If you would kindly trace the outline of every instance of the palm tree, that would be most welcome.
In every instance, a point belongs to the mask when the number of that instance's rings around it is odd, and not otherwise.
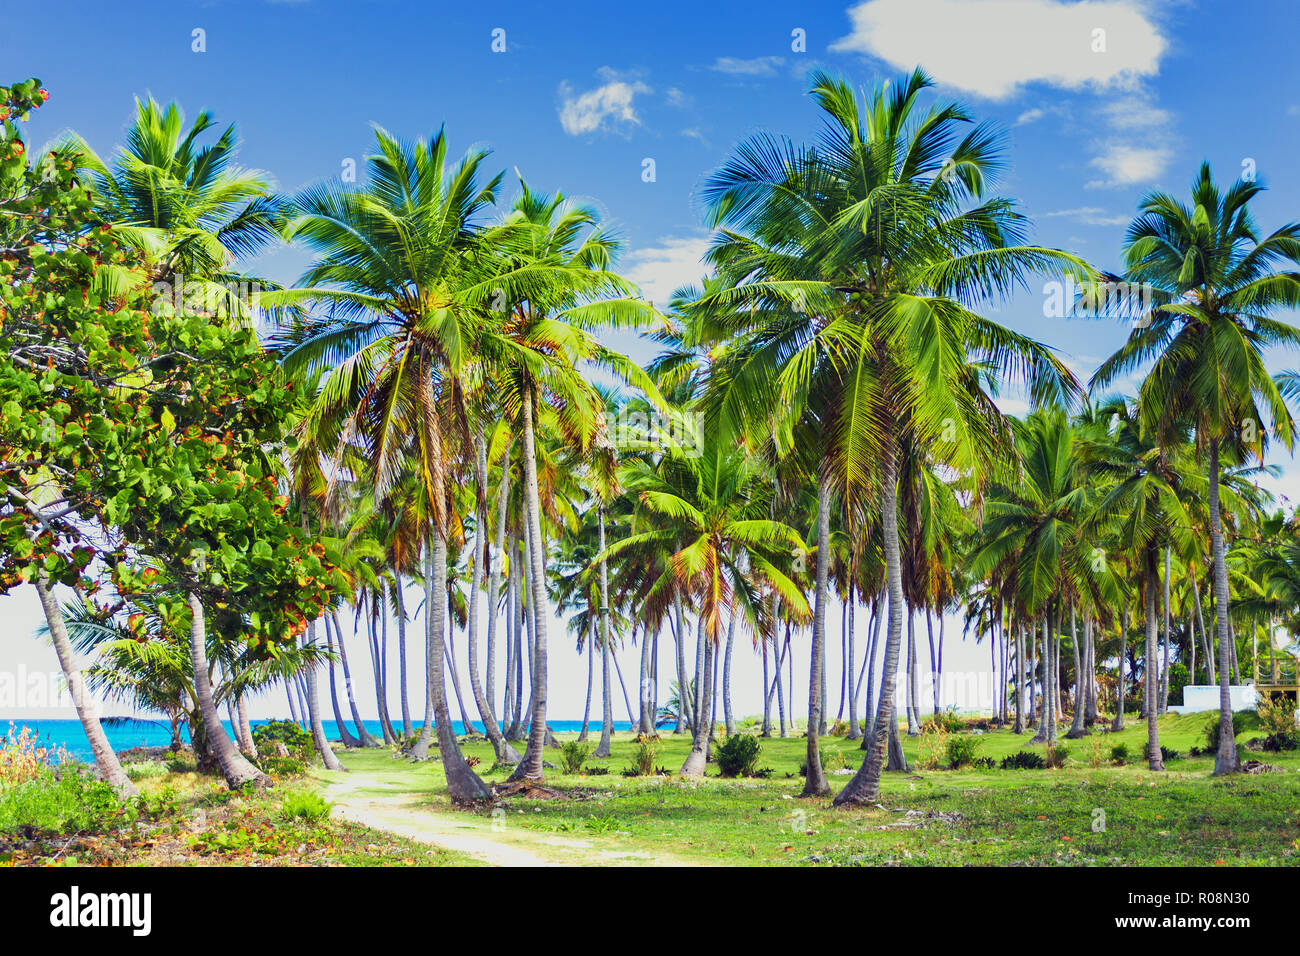
[[[815,443],[820,505],[829,508],[833,482],[846,502],[874,493],[881,499],[890,612],[884,664],[886,681],[896,672],[902,635],[903,601],[898,522],[899,437],[909,433],[953,468],[979,473],[997,443],[1002,421],[982,385],[989,370],[1020,372],[1036,401],[1065,400],[1075,385],[1069,372],[1041,345],[977,315],[966,303],[1010,292],[1031,273],[1061,268],[1084,277],[1093,274],[1079,259],[1054,250],[1022,244],[1024,220],[1005,199],[983,199],[986,183],[1000,162],[995,134],[981,125],[960,136],[969,116],[957,105],[940,105],[920,113],[918,98],[931,82],[920,70],[859,104],[849,84],[815,71],[812,94],[828,121],[815,147],[799,147],[765,134],[748,140],[704,188],[714,224],[726,227],[712,256],[726,275],[745,280],[715,294],[718,301],[763,303],[710,387],[723,434],[771,418],[771,410],[818,423],[821,439]],[[855,778],[837,797],[838,804],[875,800],[893,713],[891,695],[883,695],[872,748]],[[814,624],[814,656],[824,641],[824,624]],[[817,760],[811,732],[808,759],[810,773]],[[826,603],[819,572],[816,601]]]
[[[272,179],[264,172],[239,168],[235,162],[239,144],[235,124],[228,125],[211,144],[202,145],[203,135],[216,126],[213,113],[203,110],[187,130],[183,112],[175,102],[164,107],[151,98],[136,101],[136,115],[126,131],[126,142],[107,163],[75,132],[68,137],[79,167],[91,181],[98,213],[145,252],[153,281],[196,283],[216,296],[216,301],[231,314],[248,318],[248,303],[235,294],[238,284],[255,282],[247,276],[232,270],[234,262],[266,247],[278,238],[281,210]]]
[[[771,486],[766,472],[749,456],[737,455],[717,442],[706,443],[707,453],[697,457],[677,447],[668,447],[656,465],[636,459],[624,468],[620,481],[655,518],[655,526],[616,541],[598,556],[598,562],[618,558],[660,565],[659,554],[667,548],[673,552],[647,597],[651,601],[679,592],[687,594],[697,611],[697,626],[705,654],[698,676],[697,710],[692,747],[680,771],[686,776],[703,776],[712,727],[711,712],[713,660],[726,617],[729,622],[739,615],[753,626],[763,628],[766,609],[759,581],[776,591],[789,605],[806,615],[809,609],[803,593],[782,567],[792,553],[803,552],[803,540],[792,527],[768,517],[767,497]]]
[[[286,236],[315,250],[319,257],[294,288],[272,294],[271,306],[297,308],[324,305],[328,311],[285,330],[276,343],[290,372],[328,368],[314,411],[323,449],[333,447],[332,464],[337,473],[346,446],[355,445],[364,458],[375,495],[381,499],[396,487],[407,466],[417,473],[424,512],[427,684],[431,708],[412,756],[427,757],[434,719],[450,795],[455,800],[477,800],[489,794],[459,750],[448,711],[443,674],[446,622],[447,544],[457,519],[448,508],[448,460],[465,414],[461,383],[487,323],[485,304],[493,288],[512,288],[512,276],[494,273],[492,286],[485,286],[478,219],[494,199],[500,175],[481,186],[478,178],[487,153],[476,149],[449,166],[446,139],[441,131],[429,139],[405,144],[382,129],[376,131],[378,153],[368,159],[369,183],[353,187],[326,181],[306,189],[294,199]]]
[[[1220,738],[1214,774],[1229,774],[1238,770],[1230,694],[1229,589],[1219,492],[1222,463],[1248,454],[1261,459],[1270,433],[1291,449],[1296,428],[1279,386],[1264,367],[1263,352],[1269,345],[1300,345],[1300,331],[1271,317],[1275,310],[1300,305],[1300,272],[1274,271],[1278,263],[1300,263],[1300,223],[1289,223],[1260,240],[1248,203],[1265,188],[1256,181],[1237,180],[1225,193],[1216,185],[1208,163],[1203,163],[1192,185],[1190,206],[1161,191],[1146,195],[1126,237],[1124,256],[1127,280],[1150,289],[1153,303],[1146,325],[1133,330],[1122,347],[1099,367],[1091,382],[1099,387],[1150,363],[1138,393],[1142,428],[1161,440],[1187,426],[1194,428],[1196,450],[1208,470],[1208,504],[1219,654]]]

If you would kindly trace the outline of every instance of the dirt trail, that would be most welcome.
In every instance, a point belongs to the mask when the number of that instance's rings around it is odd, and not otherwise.
[[[588,840],[567,837],[512,825],[513,812],[498,820],[467,814],[441,813],[422,805],[419,796],[407,793],[376,797],[374,790],[395,789],[378,776],[352,771],[343,780],[327,783],[321,794],[334,805],[334,816],[424,843],[463,853],[491,865],[516,867],[604,865],[621,866],[668,866],[692,865],[667,854],[603,848]]]

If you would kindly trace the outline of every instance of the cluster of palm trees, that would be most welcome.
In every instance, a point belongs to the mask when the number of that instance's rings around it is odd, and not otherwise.
[[[1254,482],[1269,438],[1291,445],[1296,430],[1287,406],[1300,378],[1266,371],[1265,350],[1298,342],[1276,313],[1300,301],[1300,224],[1260,236],[1248,208],[1260,185],[1238,181],[1224,193],[1202,167],[1188,205],[1160,192],[1146,198],[1124,241],[1124,277],[1104,276],[1076,255],[1027,243],[1028,220],[992,189],[1005,157],[999,135],[954,103],[929,103],[921,71],[858,96],[846,81],[815,71],[811,91],[825,124],[811,144],[760,133],[741,143],[702,189],[713,240],[706,278],[658,310],[614,270],[620,246],[591,209],[519,182],[510,202],[480,149],[452,161],[444,133],[409,143],[379,129],[363,183],[323,182],[285,198],[264,175],[234,168],[234,128],[200,149],[208,114],[186,130],[178,110],[144,102],[116,160],[107,165],[81,144],[106,217],[134,236],[162,281],[180,275],[228,288],[238,263],[278,238],[312,251],[314,263],[291,289],[261,284],[260,309],[276,321],[267,341],[288,374],[311,382],[283,479],[309,532],[339,538],[351,592],[309,630],[293,673],[240,680],[237,656],[217,654],[234,714],[247,693],[279,677],[329,760],[317,690],[318,664],[327,657],[337,730],[346,744],[375,745],[356,708],[340,616],[348,608],[369,649],[383,740],[424,758],[436,742],[454,800],[489,792],[460,752],[449,701],[455,696],[464,726],[479,725],[517,781],[543,779],[553,605],[588,661],[587,715],[599,657],[602,756],[608,756],[617,681],[637,733],[653,734],[662,718],[693,740],[682,773],[702,775],[721,702],[726,733],[735,732],[730,677],[738,638],[763,656],[763,733],[787,732],[793,636],[810,635],[806,795],[830,793],[818,751],[828,714],[827,644],[836,604],[841,614],[840,714],[866,757],[836,803],[875,802],[883,769],[904,766],[895,679],[904,660],[907,731],[918,732],[923,715],[918,619],[929,638],[930,711],[939,714],[945,616],[964,611],[968,633],[988,642],[996,682],[994,716],[1051,744],[1072,710],[1071,737],[1099,720],[1109,686],[1117,724],[1139,673],[1152,769],[1161,766],[1157,722],[1178,679],[1220,683],[1224,724],[1216,773],[1236,770],[1229,692],[1259,637],[1293,621],[1300,605],[1300,537]],[[988,319],[984,306],[1062,274],[1088,292],[1117,277],[1150,290],[1150,310],[1085,388],[1046,345]],[[418,730],[407,693],[406,628],[419,610],[425,624],[426,702]],[[644,369],[601,342],[605,330],[640,330],[658,352]],[[1004,380],[1022,387],[1035,409],[1021,420],[1002,415],[994,399]],[[389,715],[388,621],[398,630],[400,722]],[[641,649],[635,708],[613,650],[626,643]],[[659,637],[674,641],[676,673],[659,683]],[[1112,382],[1141,373],[1135,397],[1106,397]],[[341,663],[354,730],[341,714],[333,660]],[[469,649],[463,682],[450,645],[459,629]],[[859,658],[854,616],[869,610],[866,647]],[[407,585],[419,582],[424,599],[411,608]]]

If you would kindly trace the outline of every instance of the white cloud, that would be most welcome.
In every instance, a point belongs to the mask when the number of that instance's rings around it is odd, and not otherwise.
[[[613,128],[640,125],[640,120],[634,108],[635,96],[652,92],[651,88],[639,80],[622,77],[607,66],[597,72],[597,77],[608,81],[596,88],[577,95],[566,81],[560,84],[559,95],[562,101],[558,111],[562,127],[567,134],[575,136],[595,132],[603,128]]]
[[[707,147],[711,144],[698,127],[692,127],[681,130],[681,135],[688,138],[695,139],[703,145]]]
[[[708,237],[664,237],[658,246],[639,249],[629,253],[623,267],[624,275],[639,286],[643,295],[660,308],[666,307],[674,291],[685,285],[699,285],[708,271],[707,266],[701,261],[709,246]]]
[[[1013,126],[1020,126],[1035,122],[1046,115],[1046,111],[1040,108],[1032,108],[1021,113],[1014,122]]]
[[[1162,146],[1134,146],[1122,143],[1109,143],[1104,146],[1100,154],[1089,161],[1089,165],[1101,170],[1105,179],[1089,181],[1086,185],[1090,188],[1131,185],[1156,179],[1164,171],[1172,157],[1172,150]]]
[[[1105,209],[1098,207],[1077,207],[1079,208],[1066,209],[1053,211],[1042,214],[1044,218],[1067,217],[1089,225],[1108,226],[1127,224],[1130,220],[1128,216],[1120,215],[1111,215]]]
[[[669,106],[680,108],[684,108],[691,105],[692,98],[677,87],[670,87],[666,92],[666,101]]]
[[[739,75],[764,76],[774,74],[785,62],[784,58],[779,56],[766,56],[750,59],[742,59],[731,57],[719,57],[710,68],[720,72]]]
[[[832,50],[864,53],[904,70],[920,64],[938,81],[991,99],[1005,99],[1026,84],[1042,83],[1065,88],[1125,86],[1139,78],[1156,74],[1167,43],[1157,27],[1130,3],[1089,0],[1070,4],[1059,0],[869,0],[849,10],[853,32],[832,45]],[[1103,40],[1104,51],[1093,50]]]

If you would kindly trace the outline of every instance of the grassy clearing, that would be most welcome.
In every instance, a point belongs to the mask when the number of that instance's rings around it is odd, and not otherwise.
[[[619,771],[631,765],[633,744],[628,733],[616,735],[611,759],[585,763],[609,768],[608,775],[566,774],[548,768],[548,783],[573,795],[560,801],[512,800],[505,803],[504,827],[544,835],[579,835],[601,851],[669,852],[682,859],[721,864],[998,865],[1297,865],[1300,861],[1300,804],[1296,803],[1300,754],[1242,754],[1276,765],[1280,772],[1211,779],[1212,757],[1172,759],[1165,773],[1150,773],[1142,759],[1146,726],[1133,719],[1125,731],[1067,743],[1071,754],[1064,768],[1055,770],[923,770],[885,775],[882,809],[831,810],[828,801],[799,799],[806,739],[766,739],[756,766],[773,770],[769,778],[726,780],[711,776],[696,782],[674,777],[624,778]],[[413,765],[385,751],[348,751],[342,761],[369,781],[356,792],[388,797],[411,794],[419,806],[454,815],[488,815],[450,807],[437,763]],[[1203,744],[1204,715],[1168,716],[1160,720],[1164,746],[1183,753]],[[1020,750],[1045,751],[1007,730],[979,735],[979,753],[997,759]],[[481,740],[463,745],[486,780],[501,783],[508,771],[490,769],[491,749]],[[690,746],[687,740],[666,735],[658,763],[676,771]],[[840,755],[848,768],[856,768],[862,756],[856,742],[827,737],[822,752]],[[1121,767],[1109,764],[1110,747],[1126,743],[1131,761]],[[904,738],[909,760],[916,766],[922,739]],[[831,787],[837,791],[850,776],[831,773]],[[1249,728],[1239,738],[1242,744],[1259,733]],[[548,751],[548,760],[559,764],[559,751]],[[1102,765],[1091,766],[1095,745]]]

